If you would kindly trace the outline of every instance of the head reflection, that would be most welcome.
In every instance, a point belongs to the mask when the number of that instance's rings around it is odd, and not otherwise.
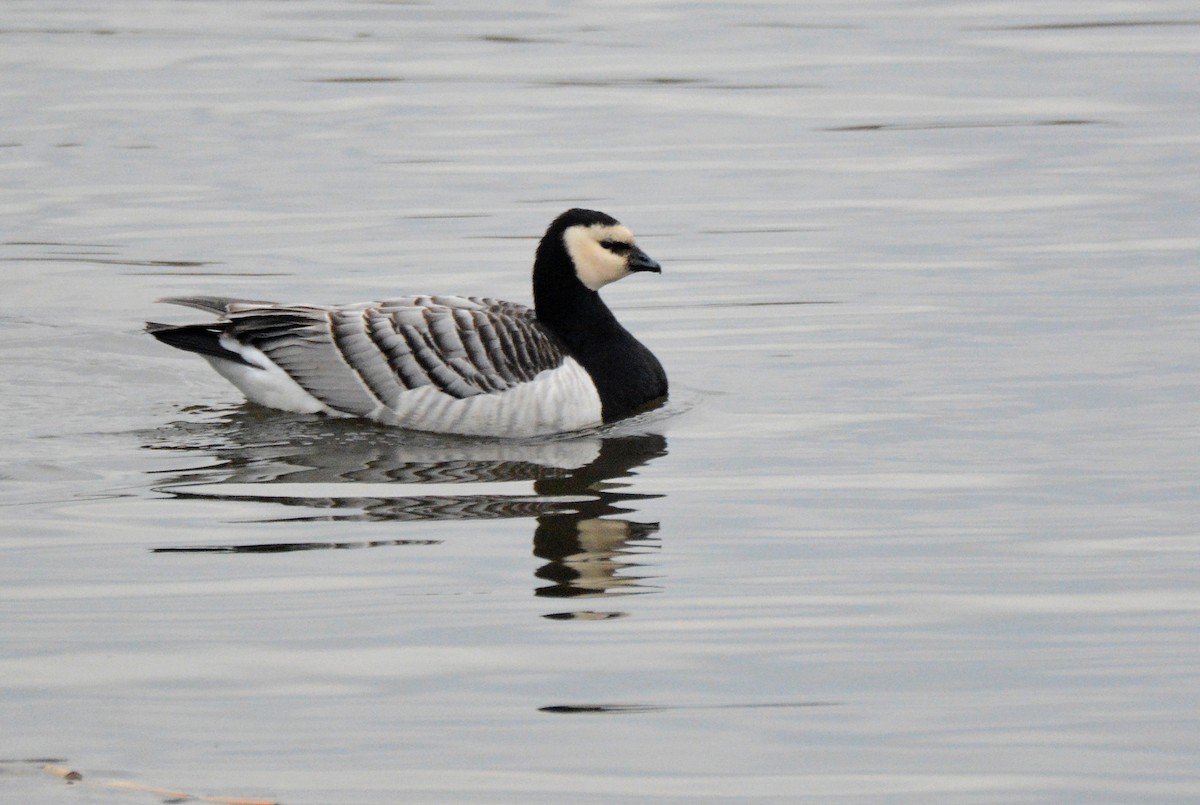
[[[477,441],[368,429],[301,423],[256,418],[246,413],[201,432],[197,425],[177,425],[153,433],[146,447],[202,453],[217,461],[202,469],[175,473],[159,490],[178,498],[274,503],[260,522],[397,522],[526,518],[534,520],[533,553],[545,562],[535,572],[539,597],[567,598],[650,591],[639,571],[638,555],[656,549],[658,524],[634,520],[637,502],[661,496],[631,493],[621,480],[667,451],[666,438],[658,434],[600,435],[539,443]],[[309,541],[171,546],[154,549],[162,553],[260,553],[431,544],[399,533],[396,539],[325,542]],[[548,617],[611,617],[617,613],[555,613]],[[306,512],[281,515],[280,505]]]
[[[591,495],[573,506],[573,510],[548,513],[539,516],[534,534],[533,554],[548,561],[535,574],[540,578],[554,583],[536,589],[538,595],[550,597],[570,597],[641,591],[643,578],[634,574],[636,554],[658,546],[653,538],[659,524],[633,521],[622,516],[631,513],[636,501],[658,496],[627,493],[611,480],[630,475],[635,468],[667,452],[665,438],[656,434],[606,439],[602,442],[596,459],[565,478],[547,480],[534,484],[539,494],[560,495]]]

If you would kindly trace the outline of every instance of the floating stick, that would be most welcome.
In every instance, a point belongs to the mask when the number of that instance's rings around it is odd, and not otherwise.
[[[218,805],[280,805],[275,800],[250,799],[239,797],[212,796],[191,794],[186,792],[148,785],[128,780],[106,779],[104,780],[88,780],[97,785],[115,789],[141,792],[155,795],[169,800],[214,803]],[[79,782],[84,779],[81,773],[68,767],[54,764],[46,764],[42,768],[47,773],[69,782]]]

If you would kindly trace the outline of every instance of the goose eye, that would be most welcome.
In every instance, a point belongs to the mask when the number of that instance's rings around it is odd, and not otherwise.
[[[599,243],[604,248],[617,254],[628,254],[632,249],[631,245],[627,243],[610,239],[605,239]]]

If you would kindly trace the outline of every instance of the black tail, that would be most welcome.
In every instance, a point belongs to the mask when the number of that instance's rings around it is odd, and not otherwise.
[[[220,344],[220,337],[227,324],[222,322],[209,324],[183,325],[179,326],[152,322],[146,322],[145,331],[161,342],[173,347],[186,351],[239,363],[256,368],[262,368],[246,360],[238,353],[227,349]]]

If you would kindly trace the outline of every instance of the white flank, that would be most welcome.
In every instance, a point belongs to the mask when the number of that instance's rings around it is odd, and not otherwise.
[[[372,418],[386,423],[419,430],[465,435],[522,438],[581,430],[602,423],[601,400],[590,377],[580,364],[570,357],[560,367],[540,373],[531,380],[499,393],[482,394],[461,399],[450,396],[429,385],[402,393],[394,410],[382,409],[372,414]]]
[[[560,367],[540,373],[531,380],[499,393],[482,394],[460,399],[444,393],[432,386],[425,386],[402,393],[394,410],[380,405],[367,417],[386,424],[418,430],[462,435],[524,438],[579,430],[602,424],[601,401],[590,377],[579,363],[568,357]],[[349,416],[328,406],[306,391],[258,349],[223,336],[222,346],[237,352],[255,367],[216,358],[206,358],[215,370],[235,386],[252,402],[267,407],[299,413],[324,413],[334,416]]]

